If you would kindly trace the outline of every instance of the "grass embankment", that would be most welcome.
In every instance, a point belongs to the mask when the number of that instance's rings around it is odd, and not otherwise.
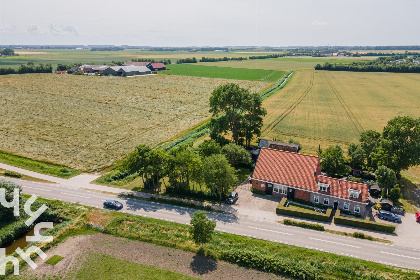
[[[304,279],[418,279],[419,273],[384,265],[338,255],[261,240],[232,234],[217,232],[211,242],[206,245],[206,255],[230,262],[237,263],[244,266],[287,275]],[[120,213],[113,213],[113,218],[106,226],[106,232],[118,236],[194,252],[199,251],[200,246],[193,243],[189,236],[189,226],[175,223],[128,215]]]
[[[181,64],[174,64],[167,66],[169,70],[161,72],[162,74],[169,75],[193,76],[198,77],[220,78],[225,79],[245,80],[254,81],[259,81],[274,82],[280,79],[284,75],[284,71],[267,70],[257,69],[235,68],[227,67],[209,66],[203,65]]]
[[[0,168],[0,176],[3,176],[13,178],[17,178],[22,180],[29,181],[45,183],[52,183],[52,182],[45,180],[40,179],[22,174],[21,174],[17,172],[10,171],[3,169]]]
[[[77,170],[61,165],[45,161],[38,161],[24,157],[5,152],[6,151],[0,151],[0,162],[32,171],[48,175],[64,178],[69,178],[77,175],[81,173],[81,171]],[[21,179],[34,181],[34,178],[27,176]]]
[[[69,274],[75,274],[75,279],[85,280],[98,279],[150,279],[157,280],[176,279],[187,280],[198,279],[191,277],[182,274],[158,268],[158,267],[139,264],[102,254],[89,254],[86,260],[82,263],[81,267],[77,271]]]

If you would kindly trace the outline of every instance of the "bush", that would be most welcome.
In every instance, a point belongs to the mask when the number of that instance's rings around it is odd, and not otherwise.
[[[396,227],[395,225],[389,225],[387,224],[370,221],[369,221],[367,216],[366,220],[354,219],[340,216],[340,210],[337,210],[334,219],[334,223],[338,224],[347,225],[355,227],[364,228],[379,231],[390,233],[392,233],[395,231]]]
[[[21,178],[22,176],[23,175],[17,172],[11,171],[5,171],[4,174],[5,176],[17,178]]]
[[[263,191],[253,188],[251,188],[251,192],[255,194],[262,195],[266,195],[265,191]]]
[[[314,224],[303,222],[298,222],[288,219],[284,219],[283,222],[286,225],[296,226],[299,227],[311,229],[321,231],[325,231],[325,229],[323,225],[318,224]]]
[[[327,208],[328,210],[328,206],[322,205],[324,204],[318,204],[320,203],[317,204],[310,201],[303,200],[301,199],[295,198],[293,201],[297,203],[310,206],[326,210]]]
[[[329,222],[331,217],[332,209],[328,207],[326,214],[320,213],[313,211],[309,210],[293,209],[286,207],[285,206],[287,199],[283,197],[281,201],[276,209],[276,213],[285,215],[298,217],[310,219],[322,221]]]

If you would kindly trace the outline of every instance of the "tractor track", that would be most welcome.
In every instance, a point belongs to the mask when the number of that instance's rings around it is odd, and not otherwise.
[[[273,122],[268,125],[263,131],[264,132],[271,131],[275,127],[291,113],[303,100],[307,95],[312,88],[313,87],[314,77],[314,72],[312,72],[311,77],[309,84],[296,101],[287,109]]]

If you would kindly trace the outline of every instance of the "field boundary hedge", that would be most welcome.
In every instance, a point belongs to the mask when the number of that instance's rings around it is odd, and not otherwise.
[[[316,212],[314,211],[307,210],[293,209],[285,206],[286,202],[287,202],[287,198],[283,197],[280,202],[276,209],[276,213],[279,214],[304,218],[322,221],[327,222],[329,222],[331,217],[332,209],[328,208],[325,214]]]
[[[319,224],[315,224],[303,222],[298,222],[288,219],[284,219],[283,222],[284,225],[288,225],[295,226],[299,227],[306,228],[319,231],[325,231],[325,230],[324,226]]]
[[[387,224],[370,221],[368,216],[365,220],[356,219],[340,216],[340,210],[337,210],[335,215],[334,218],[334,223],[336,224],[347,225],[355,227],[362,228],[379,231],[390,233],[392,233],[395,231],[396,227],[395,225],[389,225]]]

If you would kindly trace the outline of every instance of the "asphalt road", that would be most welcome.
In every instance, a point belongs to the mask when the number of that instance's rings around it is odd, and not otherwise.
[[[246,236],[322,251],[343,255],[366,260],[405,268],[420,269],[420,250],[416,249],[348,237],[291,226],[287,226],[274,222],[270,222],[263,219],[259,220],[233,214],[207,212],[208,216],[216,221],[216,230]],[[195,210],[189,208],[129,198],[120,198],[116,196],[72,187],[18,180],[19,179],[6,179],[22,186],[23,193],[51,199],[75,203],[98,208],[103,208],[103,201],[110,199],[115,199],[123,203],[124,207],[121,212],[185,224],[189,224],[191,215]]]

